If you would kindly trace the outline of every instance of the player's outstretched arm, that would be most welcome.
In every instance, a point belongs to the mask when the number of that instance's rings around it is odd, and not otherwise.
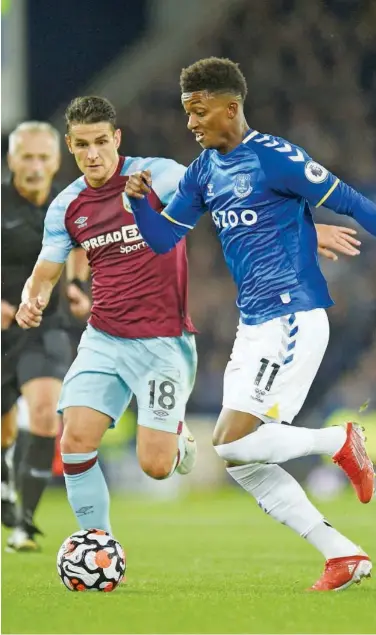
[[[334,261],[338,260],[337,253],[350,256],[355,256],[361,254],[358,248],[362,243],[354,237],[358,233],[353,228],[322,224],[315,224],[317,234],[318,246],[318,253]]]
[[[26,282],[22,294],[22,300],[16,315],[16,320],[20,327],[24,329],[35,328],[39,326],[42,320],[42,313],[48,304],[53,289],[59,279],[64,268],[64,263],[57,263],[43,260],[39,260],[36,264],[32,273]]]
[[[173,198],[161,214],[154,211],[148,203],[147,196],[151,191],[152,180],[150,171],[137,172],[129,177],[125,187],[125,192],[130,201],[136,222],[142,236],[149,246],[157,253],[167,253],[194,227],[199,218],[205,211],[197,188],[192,174],[192,166],[190,166],[181,180],[177,191]]]
[[[264,164],[277,189],[306,198],[314,208],[324,206],[340,214],[352,217],[367,231],[376,236],[376,204],[348,185],[331,173],[324,167],[314,161],[301,149],[285,143],[293,154],[282,154],[270,148],[264,148],[269,151],[264,157]]]
[[[271,144],[269,135],[257,136],[261,133],[254,133],[250,142],[257,144],[259,156],[272,187],[276,191],[305,198],[313,207],[318,208],[324,206],[338,213],[352,217],[367,231],[376,236],[376,204],[348,185],[315,161],[302,149],[281,139],[275,139]]]
[[[342,181],[339,181],[338,186],[336,186],[325,201],[325,206],[339,214],[343,214],[353,218],[366,230],[376,237],[376,204]]]

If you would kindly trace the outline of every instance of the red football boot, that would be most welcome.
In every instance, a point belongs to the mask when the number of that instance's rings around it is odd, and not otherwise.
[[[361,427],[354,423],[348,422],[346,427],[347,437],[343,446],[333,457],[333,461],[341,467],[347,475],[351,482],[356,492],[359,499],[362,503],[367,503],[372,499],[374,488],[374,478],[375,476],[372,462],[368,456],[365,446],[365,438]]]
[[[325,569],[319,580],[308,590],[313,591],[339,591],[345,589],[354,583],[359,584],[362,578],[367,578],[371,577],[372,564],[368,556],[364,554],[362,555],[348,556],[335,558],[327,560],[325,564]]]

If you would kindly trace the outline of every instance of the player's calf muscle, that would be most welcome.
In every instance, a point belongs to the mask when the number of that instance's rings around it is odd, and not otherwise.
[[[171,433],[140,426],[138,430],[137,445],[137,454],[140,466],[144,472],[154,479],[161,480],[169,476],[176,458],[178,449],[178,435]]]
[[[178,440],[177,442],[177,435],[173,435],[176,437],[176,444],[174,448],[169,448],[165,449],[157,448],[151,449],[147,452],[138,450],[138,458],[141,469],[149,476],[157,480],[162,480],[170,476],[173,466],[176,461]]]
[[[220,414],[213,433],[213,445],[216,446],[226,444],[237,440],[256,431],[260,423],[260,419],[251,414],[243,412],[231,410],[227,408],[223,408]]]

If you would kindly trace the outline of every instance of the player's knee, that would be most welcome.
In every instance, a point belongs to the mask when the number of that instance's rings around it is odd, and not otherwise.
[[[171,473],[173,465],[173,461],[163,455],[157,456],[150,455],[146,457],[139,457],[140,466],[145,473],[152,478],[158,480],[162,480],[168,477]]]
[[[96,450],[95,444],[85,437],[86,436],[77,431],[65,428],[60,442],[61,452],[69,454],[84,453],[92,452]]]
[[[48,400],[41,400],[31,407],[29,407],[30,421],[30,429],[32,433],[41,436],[55,436],[58,432],[58,426],[59,420],[56,411],[56,404],[55,404]]]
[[[66,421],[63,416],[64,424],[64,428],[60,444],[61,452],[65,454],[87,453],[97,450],[96,444],[93,439],[89,438],[86,432],[80,429],[79,425],[75,425],[75,423],[70,421]]]

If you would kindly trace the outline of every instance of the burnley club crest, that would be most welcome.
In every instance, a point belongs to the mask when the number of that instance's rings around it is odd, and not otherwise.
[[[240,198],[244,198],[252,192],[251,179],[250,174],[246,174],[237,174],[234,187],[234,193]]]

